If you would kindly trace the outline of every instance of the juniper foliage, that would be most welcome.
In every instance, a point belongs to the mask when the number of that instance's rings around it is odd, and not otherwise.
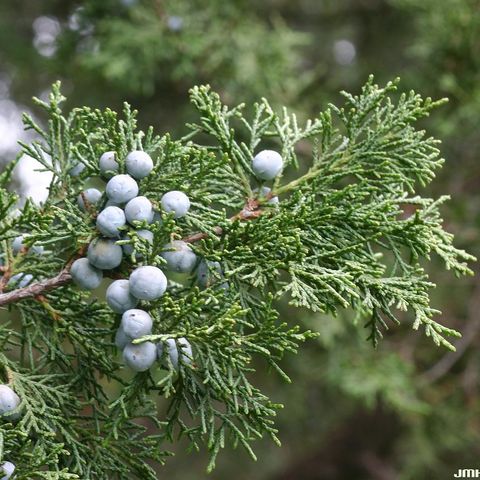
[[[87,1],[75,11],[76,28],[64,33],[61,40],[62,53],[69,62],[68,54],[77,57],[80,68],[99,76],[126,92],[138,92],[151,95],[159,83],[174,90],[187,79],[196,78],[199,83],[208,79],[214,79],[227,95],[233,98],[238,95],[255,95],[268,90],[275,96],[275,101],[292,101],[312,81],[313,73],[305,71],[305,65],[301,65],[299,52],[312,40],[307,33],[293,30],[280,16],[272,13],[270,5],[260,5],[256,8],[244,0],[227,3],[216,0],[207,3],[200,1],[169,0],[164,2],[129,2],[122,5]],[[86,38],[79,53],[71,51],[72,44],[77,44]],[[230,42],[225,42],[225,31],[230,32]],[[97,44],[102,46],[92,56]]]
[[[285,353],[296,353],[300,343],[317,334],[278,318],[277,308],[281,298],[296,306],[333,314],[344,308],[354,309],[363,319],[374,346],[391,323],[410,322],[438,344],[453,349],[449,339],[460,335],[437,321],[428,297],[432,286],[422,263],[436,253],[456,275],[471,273],[466,263],[474,258],[453,246],[452,236],[443,229],[439,208],[446,199],[421,198],[416,189],[429,183],[442,163],[437,141],[418,128],[416,123],[442,102],[424,99],[412,92],[396,96],[397,80],[380,89],[371,77],[358,95],[343,94],[346,103],[340,108],[331,105],[324,113],[302,125],[286,110],[276,113],[265,98],[248,110],[243,104],[229,109],[208,86],[192,88],[190,96],[199,116],[198,123],[188,125],[188,133],[181,139],[137,129],[136,113],[126,104],[122,114],[83,107],[63,113],[60,86],[54,85],[49,102],[34,100],[49,116],[46,130],[26,114],[25,125],[36,132],[39,140],[22,145],[24,153],[36,158],[53,176],[48,199],[39,207],[28,201],[19,213],[13,213],[17,198],[8,188],[14,163],[0,176],[0,238],[4,263],[1,287],[9,295],[8,278],[23,271],[34,275],[34,286],[68,268],[71,259],[83,255],[95,232],[95,206],[82,212],[75,201],[90,179],[99,175],[98,159],[104,151],[117,151],[121,170],[125,156],[131,150],[144,149],[156,160],[153,172],[140,182],[140,194],[151,199],[158,210],[161,194],[173,189],[187,192],[193,205],[187,217],[176,220],[164,213],[161,221],[149,226],[155,237],[152,245],[134,233],[118,243],[131,243],[134,251],[111,276],[124,278],[139,263],[163,267],[162,246],[173,239],[185,239],[200,257],[221,264],[224,276],[202,291],[192,278],[171,277],[167,294],[150,304],[155,332],[134,342],[155,341],[187,337],[193,347],[193,362],[180,362],[178,372],[167,357],[165,367],[134,375],[123,372],[112,338],[120,319],[107,308],[101,291],[92,297],[65,280],[53,288],[10,302],[11,323],[1,326],[1,357],[4,376],[22,399],[20,421],[0,424],[0,457],[17,463],[17,478],[41,478],[156,479],[151,460],[163,463],[168,455],[168,443],[184,436],[194,450],[205,446],[210,452],[209,470],[213,469],[219,451],[228,444],[241,445],[255,458],[251,442],[266,435],[280,444],[273,419],[280,407],[252,383],[252,373],[262,364],[290,382],[280,363]],[[252,155],[265,146],[279,150],[285,162],[284,174],[275,179],[271,194],[280,196],[280,205],[268,204],[269,197],[256,199],[251,164]],[[29,234],[20,253],[14,256],[11,241],[18,234]],[[79,161],[86,167],[79,177],[72,177],[68,172]],[[303,168],[308,157],[312,159],[305,173],[291,179],[292,171]],[[28,251],[33,244],[46,247],[43,256]]]

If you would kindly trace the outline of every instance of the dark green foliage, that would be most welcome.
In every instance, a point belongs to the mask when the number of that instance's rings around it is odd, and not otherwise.
[[[103,77],[120,89],[151,94],[159,84],[177,88],[178,81],[188,89],[189,83],[185,79],[195,78],[199,81],[211,80],[223,85],[228,95],[232,98],[247,91],[258,97],[266,91],[273,91],[284,101],[295,97],[309,81],[310,75],[306,72],[299,76],[294,72],[300,64],[296,52],[308,41],[308,35],[293,31],[276,15],[265,16],[251,8],[249,1],[228,2],[216,1],[209,2],[176,0],[164,2],[133,2],[131,6],[117,5],[113,2],[99,6],[97,2],[87,2],[76,14],[81,27],[65,34],[63,41],[67,49],[72,40],[79,41],[94,24],[95,30],[79,57],[81,65],[90,71],[100,72]],[[103,46],[92,56],[91,50],[96,43]],[[181,25],[177,30],[170,25],[172,20]],[[227,31],[231,41],[225,42]]]

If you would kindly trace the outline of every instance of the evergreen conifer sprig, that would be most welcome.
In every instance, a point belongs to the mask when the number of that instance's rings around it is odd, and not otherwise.
[[[279,407],[251,383],[251,374],[262,362],[290,382],[280,363],[286,352],[295,353],[300,343],[317,334],[279,320],[278,300],[285,298],[293,305],[332,314],[349,307],[365,316],[370,339],[376,344],[389,323],[409,318],[398,312],[411,312],[414,328],[422,327],[435,343],[453,349],[447,338],[459,334],[435,321],[428,293],[433,286],[420,263],[436,253],[455,274],[471,274],[467,264],[474,257],[452,246],[452,236],[443,230],[439,207],[446,197],[435,200],[418,196],[416,188],[430,183],[441,164],[437,141],[416,128],[416,122],[440,104],[411,93],[392,98],[398,82],[379,88],[371,77],[358,96],[346,94],[343,108],[332,107],[303,125],[285,109],[278,115],[264,99],[247,114],[243,105],[229,109],[209,87],[195,87],[189,93],[200,118],[180,140],[137,130],[136,112],[125,106],[122,117],[108,109],[102,111],[85,107],[62,113],[60,85],[54,85],[49,102],[35,101],[49,116],[46,130],[26,115],[24,124],[38,134],[38,141],[23,145],[23,152],[38,160],[53,176],[48,198],[40,207],[27,200],[21,211],[13,212],[17,197],[8,190],[14,163],[0,176],[0,240],[3,260],[0,302],[11,310],[12,322],[1,327],[0,361],[4,370],[4,380],[21,397],[18,420],[4,418],[0,426],[0,458],[17,464],[16,478],[156,479],[150,460],[161,462],[170,454],[162,448],[180,434],[197,450],[205,444],[210,453],[209,470],[213,469],[219,450],[229,443],[242,446],[255,458],[250,442],[267,434],[279,444],[273,419]],[[104,194],[97,205],[89,203],[84,189],[100,174],[98,160],[105,151],[114,151],[122,173],[127,153],[142,149],[154,158],[153,171],[139,182],[140,194],[150,199],[161,219],[135,225],[153,232],[151,244],[135,230],[126,231],[118,243],[132,248],[119,267],[107,272],[111,278],[127,278],[138,265],[165,267],[165,243],[182,238],[209,267],[208,281],[202,288],[194,275],[170,275],[168,291],[158,299],[139,303],[153,318],[153,332],[132,341],[136,344],[188,340],[193,353],[174,362],[164,347],[158,366],[137,375],[125,374],[117,361],[113,338],[120,320],[100,298],[78,290],[71,282],[72,261],[85,256],[86,247],[96,236],[95,219],[107,200]],[[284,171],[271,183],[255,180],[252,158],[264,146],[280,152]],[[191,205],[188,215],[178,218],[162,210],[160,197],[172,189],[188,193]],[[304,152],[311,148],[313,160],[304,174],[294,178],[294,171],[305,164]],[[34,276],[30,284],[19,288],[18,274]],[[15,251],[12,240],[23,234],[23,246]],[[84,167],[79,176],[71,173],[78,164]]]

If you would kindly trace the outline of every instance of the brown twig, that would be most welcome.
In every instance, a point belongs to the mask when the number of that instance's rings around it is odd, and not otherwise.
[[[26,287],[14,290],[6,293],[0,294],[0,306],[6,305],[12,303],[28,298],[36,297],[50,290],[57,288],[70,282],[71,278],[70,269],[70,264],[59,273],[59,274],[54,277],[36,282]]]
[[[201,240],[206,238],[209,236],[208,233],[198,232],[196,233],[191,235],[184,238],[183,239],[184,242],[190,243],[194,243]],[[217,235],[221,235],[223,233],[223,229],[220,227],[215,227],[214,230]]]
[[[228,219],[232,222],[236,220],[244,221],[247,220],[251,220],[260,216],[264,212],[260,208],[260,202],[256,199],[248,199],[244,207],[240,212]],[[209,234],[204,232],[199,232],[181,239],[185,242],[190,243],[194,243],[203,239],[208,238]],[[223,229],[218,226],[213,229],[216,234],[219,235],[223,234]],[[268,200],[273,196],[269,193],[265,198]]]

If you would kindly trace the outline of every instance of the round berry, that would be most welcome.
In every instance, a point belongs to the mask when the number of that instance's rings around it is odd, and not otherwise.
[[[110,200],[119,204],[125,203],[137,196],[139,191],[137,183],[130,175],[120,174],[121,175],[116,175],[109,180],[106,186],[106,193]]]
[[[179,273],[190,273],[195,266],[197,259],[195,254],[187,243],[178,239],[164,246],[164,251],[160,254],[167,262],[167,267],[172,271]]]
[[[9,279],[9,280],[7,284],[9,286],[13,286],[17,288],[23,288],[29,285],[33,279],[33,274],[19,273],[14,275]]]
[[[14,254],[18,254],[24,245],[23,240],[24,240],[24,236],[22,235],[15,237],[12,243],[12,249]]]
[[[104,236],[117,238],[120,237],[120,229],[125,226],[126,222],[125,213],[121,208],[114,206],[110,206],[99,212],[101,213],[97,216],[96,223],[97,228]]]
[[[85,200],[89,205],[96,205],[101,200],[102,194],[98,189],[94,188],[89,188],[84,191],[78,195],[77,199],[77,203],[79,207],[82,211],[88,211],[85,204]]]
[[[6,474],[0,478],[0,480],[8,480],[12,476],[14,472],[16,467],[15,466],[12,462],[6,461],[7,462],[3,462],[0,466],[0,470],[1,468],[0,474],[2,473]]]
[[[161,203],[163,210],[169,213],[173,213],[175,218],[180,218],[186,215],[190,208],[190,201],[187,195],[180,191],[169,191],[163,195],[161,199]]]
[[[76,177],[80,175],[85,169],[86,168],[84,164],[80,162],[76,162],[68,172],[70,176]]]
[[[264,199],[270,194],[271,190],[268,186],[263,186],[259,189],[257,188],[253,190],[253,193],[259,197],[260,199]],[[278,196],[274,196],[269,199],[266,203],[272,205],[278,205],[279,201],[279,200]]]
[[[97,238],[90,243],[87,253],[87,258],[92,265],[100,269],[105,270],[113,269],[120,265],[122,258],[122,250],[121,246],[117,245],[114,240],[101,238]]]
[[[173,32],[178,32],[182,30],[184,22],[182,17],[173,15],[172,16],[168,16],[167,21],[167,25],[169,29]]]
[[[222,268],[219,262],[206,260],[202,260],[199,264],[197,270],[197,282],[201,288],[208,288],[218,280],[222,275]]]
[[[95,267],[91,265],[87,258],[79,258],[72,264],[70,272],[73,280],[76,285],[83,289],[88,290],[92,290],[98,287],[103,279],[103,275],[102,271]]]
[[[153,323],[151,316],[147,312],[143,310],[137,309],[130,309],[125,311],[122,316],[121,325],[125,334],[133,338],[137,338],[141,337],[145,335],[151,334]]]
[[[143,151],[137,150],[129,153],[126,158],[125,163],[127,172],[134,178],[139,179],[146,177],[153,169],[153,162],[151,158],[147,153]]]
[[[177,339],[167,339],[164,344],[157,344],[157,355],[160,360],[162,359],[164,346],[166,348],[166,352],[169,357],[172,364],[175,369],[178,369],[179,357],[179,349],[181,354],[181,361],[186,364],[191,364],[192,358],[192,350],[191,345],[185,337],[181,337]]]
[[[150,230],[142,229],[136,231],[137,236],[145,240],[150,244],[153,244],[153,240],[154,236],[152,232]],[[132,255],[134,249],[132,245],[130,244],[124,244],[122,246],[124,253],[128,256]],[[137,258],[141,258],[141,254],[136,254]]]
[[[123,329],[123,328],[120,324],[120,326],[117,331],[115,337],[115,344],[119,349],[123,350],[127,344],[131,343],[133,339],[133,338],[127,335]]]
[[[17,408],[20,404],[20,399],[18,395],[7,385],[0,385],[0,415],[12,420],[17,419],[20,415],[17,413],[13,414],[9,413]]]
[[[12,248],[14,255],[18,254],[21,250],[23,248],[26,246],[24,241],[26,237],[24,236],[26,235],[18,235],[20,236],[15,237],[12,243]],[[42,246],[33,245],[29,247],[29,253],[31,253],[41,255],[44,251],[44,247]]]
[[[131,293],[138,299],[147,300],[154,300],[160,297],[165,293],[167,286],[167,279],[163,272],[159,268],[152,266],[143,266],[134,270],[131,274],[129,280]]]
[[[129,281],[125,279],[119,279],[111,283],[107,289],[106,294],[106,300],[111,309],[116,313],[122,314],[126,311],[135,308],[139,301],[130,292]]]
[[[152,203],[145,196],[139,196],[134,198],[127,203],[125,207],[125,212],[126,220],[131,224],[136,221],[145,221],[148,223],[152,223],[154,213]]]
[[[99,163],[100,174],[105,178],[110,179],[114,175],[118,173],[119,169],[119,165],[115,158],[117,157],[114,151],[109,151],[104,153],[100,156]]]
[[[282,171],[283,165],[283,161],[281,156],[278,152],[271,150],[263,150],[256,155],[253,159],[252,164],[252,168],[255,175],[259,178],[265,180],[270,180],[274,178]]]
[[[126,345],[123,351],[123,358],[126,365],[135,372],[143,372],[149,369],[155,362],[157,358],[157,350],[155,344],[151,342],[146,342],[138,344],[131,344]]]

